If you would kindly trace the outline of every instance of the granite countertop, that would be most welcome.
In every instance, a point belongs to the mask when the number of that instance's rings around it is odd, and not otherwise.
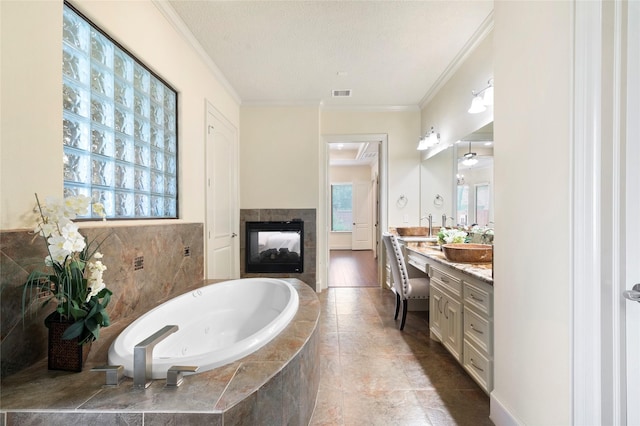
[[[451,262],[447,260],[442,251],[437,247],[407,242],[406,246],[407,250],[413,251],[429,258],[437,262],[469,275],[493,286],[493,276],[492,263],[472,264]]]

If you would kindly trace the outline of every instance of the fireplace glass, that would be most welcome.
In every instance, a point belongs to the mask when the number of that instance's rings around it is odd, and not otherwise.
[[[299,273],[303,272],[304,230],[302,221],[285,221],[281,222],[246,222],[246,273],[273,273],[292,272]]]

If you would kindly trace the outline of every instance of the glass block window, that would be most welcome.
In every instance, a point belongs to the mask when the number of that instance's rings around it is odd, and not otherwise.
[[[63,15],[63,110],[64,188],[65,195],[82,194],[92,197],[93,201],[104,203],[108,218],[177,218],[177,92],[68,4],[65,3]]]

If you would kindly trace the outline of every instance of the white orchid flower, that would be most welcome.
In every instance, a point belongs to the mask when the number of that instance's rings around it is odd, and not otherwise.
[[[103,204],[101,203],[93,203],[92,207],[95,214],[96,214],[101,217],[105,222],[106,220],[106,212]]]
[[[70,252],[80,252],[85,248],[86,244],[84,237],[79,233],[77,225],[73,223],[68,223],[63,227],[61,231],[62,235],[66,240],[63,247]]]
[[[102,280],[103,271],[108,268],[100,261],[96,261],[94,262],[90,262],[86,265],[89,271],[88,282],[89,286],[89,293],[87,294],[86,301],[87,302],[92,298],[90,297],[96,296],[101,290],[105,288],[105,285]]]
[[[64,199],[65,211],[68,212],[69,217],[73,218],[77,215],[85,215],[88,211],[89,206],[91,202],[91,198],[81,194],[74,196],[68,197]]]
[[[54,235],[49,237],[47,241],[49,245],[50,258],[54,261],[62,264],[65,260],[71,253],[71,252],[64,247],[67,240],[62,236],[58,235]]]

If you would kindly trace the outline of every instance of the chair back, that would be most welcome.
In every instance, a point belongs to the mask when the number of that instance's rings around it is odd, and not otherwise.
[[[387,257],[392,273],[394,288],[402,300],[406,300],[406,295],[409,290],[409,278],[404,259],[403,253],[395,235],[386,232],[381,235],[386,249]]]

